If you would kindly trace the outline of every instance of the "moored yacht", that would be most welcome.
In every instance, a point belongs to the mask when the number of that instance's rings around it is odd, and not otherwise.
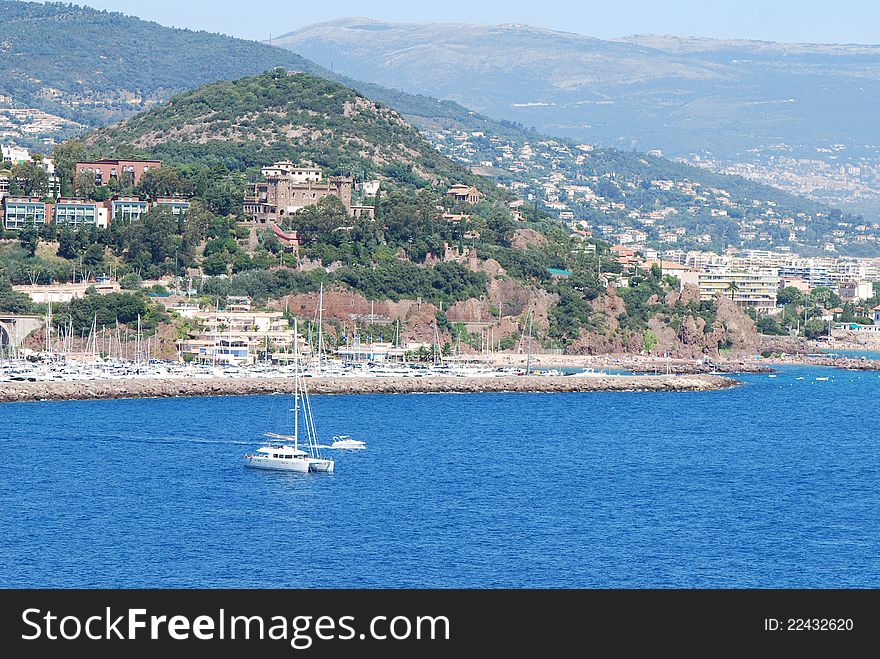
[[[334,461],[321,456],[307,389],[299,367],[298,343],[294,341],[294,428],[293,435],[281,435],[267,432],[266,436],[279,441],[265,444],[254,453],[245,454],[245,466],[260,469],[306,473],[310,472],[329,473],[334,472]],[[300,449],[300,414],[301,410],[303,414],[307,451]],[[298,336],[296,320],[294,322],[294,337]]]
[[[269,470],[286,471],[305,473],[309,472],[309,464],[308,453],[292,446],[282,444],[261,446],[255,453],[245,454],[245,466]]]

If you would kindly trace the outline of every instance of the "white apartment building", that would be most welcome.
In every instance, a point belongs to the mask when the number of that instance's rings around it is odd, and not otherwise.
[[[247,310],[225,310],[218,311],[200,310],[191,305],[179,305],[168,308],[196,322],[201,326],[178,344],[181,357],[199,362],[229,365],[249,365],[256,362],[259,355],[269,353],[273,360],[276,353],[293,353],[294,332],[282,312],[259,312]],[[228,306],[241,309],[245,298],[229,298]],[[307,352],[301,346],[300,354]]]
[[[779,278],[778,273],[769,270],[761,273],[734,271],[719,268],[710,272],[699,272],[699,284],[701,300],[714,300],[719,295],[730,298],[739,306],[743,308],[752,308],[761,313],[771,313],[776,307],[776,300]]]

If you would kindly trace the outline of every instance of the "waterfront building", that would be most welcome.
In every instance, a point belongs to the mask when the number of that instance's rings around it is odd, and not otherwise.
[[[38,284],[32,285],[13,285],[13,290],[26,294],[34,303],[67,303],[74,299],[85,297],[87,289],[94,287],[98,294],[105,294],[120,291],[119,283],[107,277],[99,277],[92,281],[73,283],[66,283],[42,285]]]
[[[282,311],[260,312],[250,310],[250,298],[231,296],[227,300],[227,309],[219,311],[201,310],[191,305],[176,305],[168,308],[184,317],[194,320],[199,328],[180,342],[178,347],[182,359],[200,362],[230,365],[251,365],[261,358],[283,363],[285,355],[293,353],[293,344],[297,339]],[[299,351],[301,355],[309,352],[307,347],[301,346]]]
[[[799,277],[791,277],[781,276],[779,283],[779,289],[781,290],[785,288],[792,287],[805,294],[810,292],[811,288],[808,282]]]
[[[388,342],[363,342],[356,336],[354,341],[349,345],[338,347],[337,352],[338,358],[345,363],[394,362],[405,362],[408,348],[396,346]]]
[[[647,260],[639,266],[645,270],[650,270],[653,265],[657,265],[660,269],[662,275],[670,275],[676,277],[679,281],[679,289],[682,290],[685,285],[689,285],[699,286],[699,281],[700,273],[684,265],[674,262],[662,260],[661,261]]]
[[[264,178],[276,178],[287,177],[292,181],[298,183],[306,183],[310,182],[317,183],[321,181],[323,174],[321,169],[315,166],[301,165],[296,164],[291,161],[279,161],[269,166],[261,167],[261,173]]]
[[[30,161],[30,154],[28,149],[12,145],[5,145],[0,145],[0,152],[2,152],[2,160],[3,164],[10,166],[23,163]]]
[[[226,297],[226,310],[230,312],[245,312],[251,310],[252,299],[248,296],[230,296],[232,295]]]
[[[191,204],[188,200],[176,197],[157,197],[153,202],[153,206],[163,206],[169,208],[174,215],[184,215],[189,209]]]
[[[838,294],[843,302],[856,303],[873,297],[874,293],[873,283],[869,281],[848,281],[840,282],[837,286]]]
[[[475,187],[462,184],[454,184],[445,193],[457,202],[461,202],[473,205],[479,203],[483,196],[481,192]]]
[[[79,199],[59,199],[54,208],[53,219],[54,223],[76,229],[85,226],[96,226],[102,228],[106,228],[108,224],[108,210],[106,205],[97,202]]]

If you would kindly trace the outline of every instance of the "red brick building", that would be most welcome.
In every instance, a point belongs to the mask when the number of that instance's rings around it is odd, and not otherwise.
[[[118,179],[125,174],[132,176],[134,185],[138,185],[144,173],[152,169],[157,169],[161,167],[161,161],[145,160],[100,160],[96,161],[78,162],[76,166],[76,174],[94,174],[96,185],[105,185],[109,183],[112,177]]]

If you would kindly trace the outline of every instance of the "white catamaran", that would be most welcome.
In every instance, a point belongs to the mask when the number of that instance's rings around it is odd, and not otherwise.
[[[319,450],[308,391],[300,370],[298,347],[298,329],[294,319],[294,435],[284,435],[266,432],[266,436],[277,441],[268,442],[254,453],[245,454],[245,466],[260,469],[306,473],[311,472],[330,473],[334,472],[334,460],[322,458]],[[300,410],[303,414],[307,450],[300,449]]]

